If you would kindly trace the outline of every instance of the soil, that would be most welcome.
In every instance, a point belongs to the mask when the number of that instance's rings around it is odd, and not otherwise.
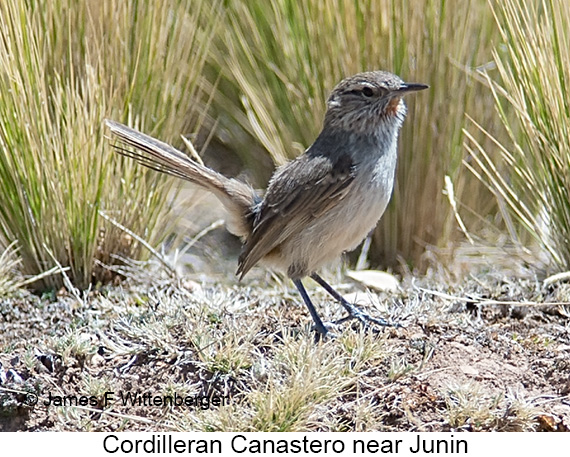
[[[208,429],[188,422],[175,423],[176,413],[170,406],[121,405],[116,399],[111,408],[105,401],[105,392],[166,391],[171,388],[211,398],[232,398],[234,413],[257,386],[250,385],[253,366],[232,370],[217,369],[200,362],[200,355],[188,340],[188,328],[177,323],[200,300],[192,301],[195,294],[233,303],[221,316],[208,318],[222,335],[232,326],[239,333],[253,333],[247,343],[261,357],[271,358],[273,349],[282,343],[280,333],[285,325],[298,332],[298,338],[307,338],[309,317],[296,298],[280,290],[268,296],[267,287],[209,286],[165,280],[153,288],[117,286],[95,291],[80,300],[62,290],[56,295],[39,297],[25,291],[0,301],[0,431],[90,430],[109,431]],[[408,278],[397,293],[381,294],[381,299],[389,302],[388,315],[403,326],[375,330],[371,335],[385,346],[387,356],[356,374],[353,386],[325,404],[327,412],[297,428],[308,430],[458,431],[463,430],[505,430],[570,431],[570,304],[570,288],[566,283],[537,288],[536,281],[501,278],[497,275],[444,287],[428,279]],[[155,335],[133,332],[141,322],[152,323],[155,318],[165,324]],[[45,405],[51,397],[58,396],[77,403]],[[339,332],[371,332],[358,325],[346,325]],[[157,317],[169,297],[173,297],[170,310]],[[213,413],[222,415],[225,405],[212,406]],[[241,430],[239,423],[235,421],[224,429]],[[125,314],[126,307],[135,307],[140,314]],[[373,418],[362,419],[362,410],[372,411]],[[322,344],[336,345],[341,339],[332,339]],[[243,430],[252,429],[244,421]]]

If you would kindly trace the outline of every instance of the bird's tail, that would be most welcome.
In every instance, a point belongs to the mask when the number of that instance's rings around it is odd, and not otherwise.
[[[147,167],[194,183],[213,193],[219,199],[226,209],[228,213],[227,227],[230,232],[244,239],[252,232],[251,214],[258,197],[253,189],[245,183],[225,177],[219,173],[192,160],[183,153],[168,144],[112,120],[105,120],[106,124],[112,133],[124,143],[137,149],[135,150],[116,146],[115,150],[119,153],[136,161]]]

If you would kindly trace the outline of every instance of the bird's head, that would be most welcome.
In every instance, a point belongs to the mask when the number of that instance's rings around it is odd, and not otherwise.
[[[357,74],[341,81],[332,91],[327,102],[327,111],[325,117],[325,125],[353,132],[368,133],[373,133],[384,127],[400,126],[406,114],[406,106],[402,99],[405,94],[426,89],[428,85],[415,83],[407,83],[397,76],[391,73],[383,71],[372,71]]]

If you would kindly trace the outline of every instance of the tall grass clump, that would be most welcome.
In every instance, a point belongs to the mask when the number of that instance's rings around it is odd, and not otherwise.
[[[0,299],[7,295],[18,289],[18,288],[23,282],[19,277],[18,279],[17,269],[19,262],[19,258],[17,257],[17,253],[14,249],[14,242],[11,245],[7,246],[4,250],[0,252]]]
[[[570,46],[570,7],[566,0],[545,0],[534,2],[518,0],[493,1],[493,9],[502,40],[493,53],[499,76],[485,75],[493,95],[497,111],[509,137],[507,142],[496,139],[479,119],[470,126],[466,144],[472,158],[471,168],[486,184],[497,198],[511,236],[520,245],[539,245],[547,255],[547,262],[560,269],[570,270]],[[471,134],[483,131],[494,141],[495,159],[488,153],[492,150],[483,146]],[[507,109],[514,115],[505,115]]]
[[[400,256],[413,266],[418,266],[427,244],[444,245],[458,237],[449,204],[443,193],[444,177],[449,174],[456,185],[458,199],[473,207],[488,211],[489,196],[480,194],[481,185],[461,166],[465,111],[487,120],[493,97],[471,79],[471,70],[491,59],[491,43],[496,33],[487,0],[472,0],[463,2],[388,0],[311,0],[300,2],[293,0],[236,0],[228,6],[227,22],[222,31],[223,38],[217,47],[217,65],[226,73],[218,100],[230,117],[263,146],[276,166],[296,156],[312,143],[321,128],[327,95],[337,82],[349,75],[366,70],[383,69],[396,73],[407,80],[430,84],[430,90],[409,98],[409,115],[402,132],[398,176],[392,203],[376,231],[372,260],[385,266],[396,264]],[[240,140],[236,132],[234,144]]]
[[[141,247],[127,235],[101,217],[101,212],[152,242],[162,233],[157,229],[173,186],[163,176],[116,157],[104,135],[103,120],[107,117],[132,124],[166,140],[177,138],[179,134],[196,131],[204,117],[204,102],[202,70],[217,19],[218,3],[203,0],[133,1],[107,0],[79,2],[72,0],[41,0],[33,2],[3,0],[0,4],[0,188],[0,245],[6,246],[16,240],[21,258],[20,268],[25,275],[35,275],[57,266],[68,268],[67,275],[79,287],[108,279],[106,269],[95,267],[95,259],[102,264],[112,262],[111,253],[127,256],[137,256]],[[37,288],[58,287],[62,284],[62,275],[53,275],[43,279]]]

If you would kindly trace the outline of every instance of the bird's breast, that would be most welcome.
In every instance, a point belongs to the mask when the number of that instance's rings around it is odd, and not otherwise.
[[[295,272],[301,277],[317,270],[327,263],[338,258],[343,252],[355,249],[375,227],[386,208],[392,192],[395,168],[395,157],[388,153],[380,155],[375,161],[371,160],[354,168],[355,178],[341,200],[331,209],[315,218],[303,228],[279,247],[279,257],[286,269],[292,265],[296,268]]]

